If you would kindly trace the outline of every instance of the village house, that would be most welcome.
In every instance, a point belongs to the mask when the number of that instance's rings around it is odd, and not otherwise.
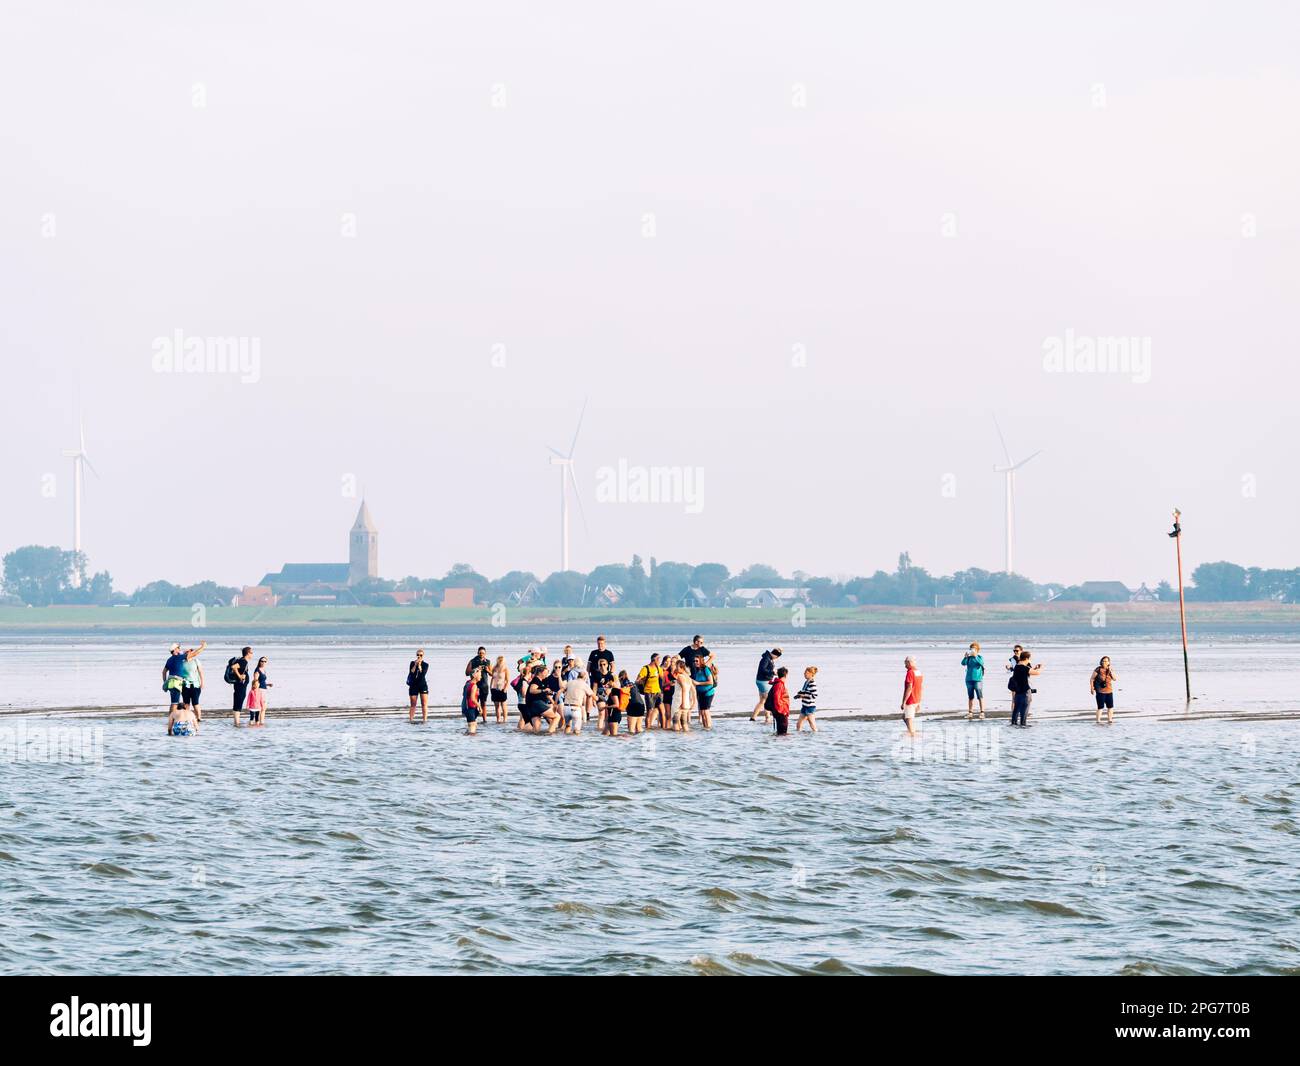
[[[470,587],[459,587],[455,588],[443,588],[440,608],[472,608],[476,606],[474,589]]]
[[[512,591],[507,598],[506,602],[508,606],[527,607],[540,605],[541,599],[541,591],[536,581],[529,581],[523,588]]]
[[[232,605],[239,607],[273,607],[277,605],[278,599],[271,587],[266,585],[255,585],[253,586],[244,586],[238,594],[233,598]]]
[[[759,608],[782,608],[809,602],[808,588],[737,588],[727,594],[726,605]]]
[[[584,604],[589,604],[596,607],[613,607],[618,605],[624,597],[624,590],[621,585],[611,584],[606,584],[602,586],[589,586],[584,591],[583,600]]]

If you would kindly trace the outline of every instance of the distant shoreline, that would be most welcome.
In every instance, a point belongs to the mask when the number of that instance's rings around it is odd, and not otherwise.
[[[0,636],[20,634],[174,632],[198,629],[214,634],[272,632],[379,635],[434,631],[477,634],[514,630],[595,632],[704,633],[716,637],[767,632],[818,635],[904,635],[911,633],[993,635],[1001,631],[1102,637],[1117,634],[1179,636],[1177,603],[1106,604],[1103,625],[1095,625],[1101,607],[1083,602],[1049,604],[973,604],[938,608],[881,606],[850,608],[808,608],[801,618],[786,609],[720,608],[505,608],[504,619],[490,608],[301,606],[265,608],[208,607],[199,621],[191,608],[37,607],[0,607]],[[1300,633],[1300,604],[1245,603],[1188,604],[1188,628],[1205,633]]]

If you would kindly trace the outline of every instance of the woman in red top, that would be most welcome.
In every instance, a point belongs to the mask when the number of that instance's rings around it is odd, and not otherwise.
[[[788,668],[782,667],[777,670],[775,679],[770,690],[771,704],[771,709],[775,722],[775,730],[777,735],[786,735],[788,731],[788,726],[790,707],[790,701],[785,679],[788,673]]]
[[[479,688],[482,675],[482,669],[475,666],[463,689],[461,710],[466,722],[467,734],[476,735],[478,719],[482,710],[482,703]]]

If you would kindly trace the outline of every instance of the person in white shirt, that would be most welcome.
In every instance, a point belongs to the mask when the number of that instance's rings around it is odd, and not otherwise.
[[[563,711],[564,733],[574,735],[580,733],[583,724],[589,713],[589,706],[594,697],[592,690],[586,678],[585,671],[580,670],[574,678],[562,682],[561,689],[564,706]]]
[[[672,716],[673,730],[679,732],[690,732],[690,720],[692,713],[698,706],[695,686],[690,672],[684,664],[679,664],[676,671],[673,695]]]

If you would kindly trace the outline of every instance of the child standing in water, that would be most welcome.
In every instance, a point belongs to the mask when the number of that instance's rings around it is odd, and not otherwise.
[[[770,687],[764,706],[774,718],[776,735],[787,735],[790,706],[790,699],[785,679],[790,671],[785,667],[780,667],[776,672],[776,676]]]
[[[803,685],[795,696],[800,702],[800,712],[796,725],[796,732],[800,731],[806,720],[811,730],[814,734],[817,730],[815,719],[817,697],[816,676],[819,669],[815,666],[810,666],[805,669]]]
[[[482,679],[482,667],[474,667],[463,688],[461,706],[461,712],[466,721],[468,735],[476,735],[478,721],[482,707],[480,692],[480,683]]]
[[[267,705],[266,700],[266,691],[271,685],[267,677],[266,670],[268,659],[264,656],[259,659],[251,679],[251,686],[248,698],[249,718],[250,727],[256,726],[260,727],[265,726]]]
[[[176,704],[172,706],[168,719],[166,729],[167,735],[180,737],[193,736],[197,735],[199,730],[199,722],[191,705]]]

